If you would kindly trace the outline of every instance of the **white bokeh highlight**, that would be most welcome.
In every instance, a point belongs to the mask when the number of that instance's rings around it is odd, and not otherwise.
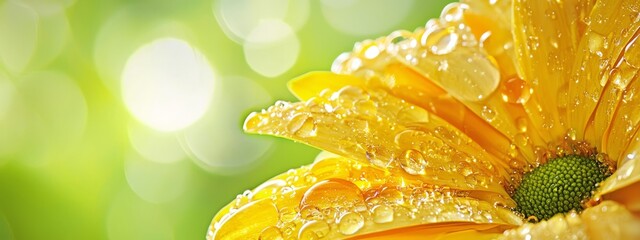
[[[205,112],[210,103],[213,94],[215,83],[215,75],[204,55],[185,41],[173,38],[161,38],[141,47],[133,53],[126,63],[122,75],[122,96],[126,106],[136,119],[150,127],[160,131],[174,131],[182,129],[192,124],[200,118]]]
[[[174,229],[175,224],[169,216],[167,215],[162,207],[152,205],[143,201],[130,192],[125,190],[118,194],[115,198],[108,201],[110,204],[106,212],[105,227],[106,233],[109,240],[138,239],[171,240],[176,239]]]
[[[24,70],[33,56],[36,50],[38,27],[38,14],[31,8],[26,5],[10,1],[5,1],[0,4],[0,59],[2,64],[12,73],[19,73]]]
[[[342,33],[354,36],[374,36],[387,34],[395,28],[409,13],[414,4],[414,0],[320,0],[322,13],[328,23],[334,28]]]
[[[129,124],[128,132],[130,141],[132,146],[136,151],[139,154],[148,160],[160,163],[173,163],[184,159],[187,157],[183,150],[175,133],[169,132],[160,132],[141,125],[135,122]]]
[[[264,20],[255,28],[251,32],[244,43],[243,47],[245,58],[251,69],[264,76],[269,77],[277,77],[291,68],[295,63],[298,57],[300,50],[300,44],[297,36],[291,27],[284,22],[277,20]]]
[[[188,185],[189,173],[190,170],[188,162],[164,163],[159,163],[147,160],[136,154],[130,153],[125,162],[125,175],[127,182],[130,187],[138,196],[146,201],[153,203],[164,203],[176,199],[184,193]]]
[[[184,131],[183,141],[185,149],[193,161],[203,169],[216,174],[229,175],[248,170],[250,166],[266,156],[273,142],[272,138],[247,134],[243,132],[242,125],[244,119],[250,111],[258,110],[272,103],[272,98],[266,90],[251,80],[239,77],[227,77],[220,80],[219,92],[216,96],[225,101],[215,101],[203,119]]]
[[[284,22],[296,30],[300,29],[308,20],[310,9],[309,4],[309,0],[218,0],[213,2],[213,11],[217,21],[220,25],[222,29],[229,38],[238,43],[242,43],[261,22],[265,20],[276,20]]]

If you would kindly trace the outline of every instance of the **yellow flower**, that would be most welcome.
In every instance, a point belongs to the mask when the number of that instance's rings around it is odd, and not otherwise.
[[[325,239],[348,238],[358,239],[505,238],[551,238],[640,239],[640,78],[640,2],[636,0],[566,0],[468,1],[447,5],[440,17],[413,32],[397,31],[385,37],[356,44],[353,51],[339,56],[329,72],[310,73],[292,81],[288,87],[302,101],[295,103],[279,102],[267,109],[249,116],[244,127],[249,132],[282,136],[326,150],[312,164],[284,173],[241,195],[215,216],[208,232],[207,239]]]

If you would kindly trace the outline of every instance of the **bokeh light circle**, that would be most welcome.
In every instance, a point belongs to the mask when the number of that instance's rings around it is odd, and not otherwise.
[[[203,119],[184,131],[184,143],[185,149],[199,166],[210,172],[227,175],[250,169],[248,166],[266,156],[266,152],[270,149],[273,140],[269,138],[246,134],[242,130],[243,121],[250,111],[257,110],[272,103],[272,98],[266,90],[252,81],[241,77],[228,77],[221,79],[218,97],[225,101],[215,101]]]
[[[255,28],[251,32],[243,46],[244,54],[247,62],[252,69],[262,75],[268,77],[276,77],[290,69],[295,63],[298,57],[300,50],[300,44],[297,36],[288,24],[278,20],[264,20]]]
[[[127,107],[134,116],[143,123],[155,129],[162,131],[174,131],[187,127],[196,121],[205,113],[213,94],[215,77],[213,71],[204,55],[184,41],[173,38],[161,38],[141,47],[133,53],[125,65],[122,75],[122,96]]]
[[[181,146],[178,138],[175,133],[169,132],[160,132],[137,123],[136,121],[129,124],[128,132],[131,144],[138,154],[151,161],[162,163],[173,163],[185,159],[186,155]]]
[[[154,206],[143,201],[128,191],[121,191],[111,203],[109,207],[105,221],[106,223],[106,232],[109,240],[138,239],[170,240],[175,239],[174,232],[174,225],[168,216],[164,213],[160,207]]]
[[[25,5],[10,1],[6,1],[0,4],[0,37],[0,59],[2,64],[12,73],[19,73],[24,70],[36,51],[38,28],[38,15],[36,11]]]
[[[188,184],[189,169],[189,165],[187,161],[172,163],[159,163],[147,160],[131,152],[125,161],[125,174],[127,182],[133,191],[141,198],[149,202],[156,203],[161,203],[170,201],[175,199],[183,194]]]
[[[222,29],[229,38],[238,43],[243,43],[254,29],[264,20],[276,20],[284,22],[296,31],[302,27],[308,20],[310,8],[308,0],[272,0],[268,1],[260,0],[216,0],[213,5],[214,14]]]
[[[9,111],[12,104],[15,92],[15,88],[13,84],[6,75],[0,72],[0,120],[1,120],[6,116]]]
[[[375,36],[388,33],[394,29],[409,13],[414,4],[414,0],[321,0],[321,6],[322,14],[330,25],[337,30],[348,35],[359,36]]]

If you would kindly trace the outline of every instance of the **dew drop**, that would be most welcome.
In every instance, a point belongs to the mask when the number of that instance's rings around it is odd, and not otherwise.
[[[385,205],[379,205],[374,207],[372,211],[373,211],[372,216],[373,214],[373,221],[376,223],[385,223],[392,222],[394,218],[394,213],[393,208]]]
[[[322,221],[312,221],[305,223],[300,229],[298,235],[298,239],[303,240],[314,240],[321,239],[325,237],[326,237],[330,230],[330,227],[326,222]]]
[[[493,109],[488,106],[483,106],[481,113],[484,119],[488,122],[492,122],[496,117],[496,113]]]
[[[604,37],[601,35],[592,31],[590,31],[587,35],[588,44],[588,48],[589,50],[592,54],[596,54],[600,53],[601,55],[601,50],[603,45],[605,41]]]
[[[294,220],[297,214],[295,210],[291,207],[284,207],[280,209],[279,210],[279,220],[282,222],[290,222]]]
[[[467,177],[473,174],[473,170],[468,166],[465,165],[461,170],[461,172],[460,172],[463,176]]]
[[[466,176],[465,179],[466,182],[469,187],[477,187],[478,185],[478,180],[476,176],[476,175],[471,174],[473,175]]]
[[[371,117],[375,117],[377,113],[377,108],[374,102],[373,102],[369,100],[360,100],[355,103],[355,111],[362,115]]]
[[[429,122],[429,113],[425,110],[419,107],[417,107],[412,105],[404,108],[398,113],[397,117],[398,121],[402,123],[428,122]]]
[[[364,57],[368,59],[373,59],[377,57],[380,53],[380,49],[377,46],[373,45],[369,45],[364,51]]]
[[[567,138],[568,138],[573,141],[575,141],[577,137],[576,134],[577,136],[577,131],[574,129],[572,128],[567,131]]]
[[[328,179],[316,183],[305,192],[300,203],[300,209],[304,209],[306,207],[315,207],[321,210],[328,208],[343,208],[347,209],[356,206],[364,204],[364,201],[361,190],[352,182],[341,179]]]
[[[524,117],[520,117],[516,119],[516,126],[517,130],[521,133],[523,133],[527,132],[528,122],[526,118]]]
[[[456,33],[454,25],[450,27],[442,28],[435,27],[437,28],[428,29],[423,35],[421,41],[422,45],[427,47],[431,53],[438,55],[443,55],[451,53],[456,47],[458,43],[459,35]]]
[[[523,147],[527,146],[529,142],[529,138],[526,134],[522,133],[519,133],[514,136],[514,138],[515,144],[519,146]]]
[[[364,220],[362,216],[358,213],[356,212],[352,212],[346,214],[341,217],[338,227],[340,232],[341,233],[345,235],[350,235],[354,234],[361,229],[364,225]]]
[[[323,214],[317,207],[313,206],[304,206],[306,207],[302,207],[300,211],[300,217],[307,220],[319,220],[323,219]]]
[[[417,150],[414,149],[410,149],[406,151],[401,159],[400,164],[404,171],[412,175],[415,175],[424,174],[424,170],[426,163],[424,156]]]
[[[510,157],[512,158],[516,158],[518,155],[518,150],[516,145],[515,144],[511,144],[509,147],[507,152]]]
[[[441,13],[441,20],[445,21],[446,22],[459,22],[463,20],[464,11],[468,9],[469,8],[467,4],[455,2],[449,4],[444,7]]]
[[[266,228],[260,233],[259,238],[259,240],[283,240],[282,232],[278,228],[274,226],[271,226]]]
[[[303,113],[299,113],[291,117],[287,126],[287,130],[292,134],[305,138],[310,137],[314,137],[317,135],[316,130],[316,125],[313,118],[308,116]]]
[[[505,81],[501,88],[501,97],[504,102],[513,103],[518,103],[523,104],[527,102],[532,94],[533,90],[527,82],[517,77],[515,77]]]
[[[365,92],[360,88],[352,86],[345,86],[338,91],[336,92],[340,99],[345,100],[353,101],[354,102],[358,100],[369,100],[369,95],[365,94]]]

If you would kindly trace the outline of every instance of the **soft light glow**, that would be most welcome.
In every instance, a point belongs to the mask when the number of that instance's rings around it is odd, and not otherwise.
[[[34,10],[25,5],[9,1],[0,2],[0,37],[0,59],[2,64],[10,71],[14,73],[22,72],[31,59],[36,49],[38,24],[38,15]]]
[[[291,68],[297,60],[300,49],[299,39],[288,24],[278,20],[264,20],[250,33],[244,45],[244,52],[247,62],[252,69],[262,75],[269,77],[275,77],[285,72]]]
[[[182,149],[175,133],[165,132],[159,132],[136,123],[131,123],[129,126],[129,138],[133,147],[140,155],[149,160],[160,163],[170,163],[182,160],[186,158],[186,155]]]
[[[260,0],[219,0],[214,2],[213,7],[214,15],[227,36],[238,43],[242,43],[261,22],[265,20],[277,20],[285,22],[296,31],[306,23],[309,15],[309,0],[272,0],[268,1]]]
[[[114,200],[108,201],[111,203],[106,218],[106,232],[109,240],[134,239],[170,240],[175,239],[174,232],[174,226],[161,207],[155,206],[144,202],[128,191],[121,191]]]
[[[134,154],[130,154],[125,163],[125,174],[127,182],[133,191],[141,198],[149,202],[156,203],[160,203],[169,201],[175,199],[184,193],[187,186],[189,171],[189,167],[188,162],[181,162],[166,164],[153,162],[142,158]]]
[[[213,105],[211,109],[201,121],[185,130],[184,136],[185,150],[189,152],[195,162],[204,169],[211,172],[228,175],[243,170],[265,155],[272,143],[272,139],[244,134],[242,128],[242,122],[249,109],[256,109],[273,102],[271,97],[266,90],[252,81],[247,79],[237,77],[223,78],[218,97],[226,101],[214,101],[218,105]]]
[[[129,110],[138,120],[155,129],[162,131],[174,131],[187,127],[199,119],[205,112],[212,98],[214,86],[214,74],[208,62],[200,52],[184,41],[172,38],[162,38],[154,41],[139,48],[128,60],[122,73],[122,93],[124,101]]]
[[[410,11],[413,5],[413,0],[404,0],[400,1],[396,0],[321,0],[321,10],[328,23],[334,28],[343,33],[356,36],[363,36],[385,34],[393,30],[393,28],[405,18]]]
[[[0,73],[0,120],[2,120],[6,115],[9,110],[12,103],[14,94],[15,92],[15,88],[11,82],[6,75]]]

